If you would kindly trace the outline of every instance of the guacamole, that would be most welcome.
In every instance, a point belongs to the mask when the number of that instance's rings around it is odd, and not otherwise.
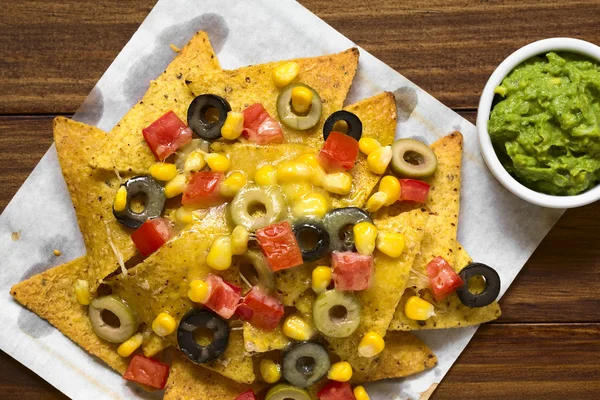
[[[500,160],[508,172],[524,185],[536,191],[553,195],[576,195],[597,185],[600,180],[600,67],[598,63],[582,56],[566,53],[549,53],[544,57],[534,57],[516,67],[495,90],[501,99],[493,108],[488,126],[490,137]]]

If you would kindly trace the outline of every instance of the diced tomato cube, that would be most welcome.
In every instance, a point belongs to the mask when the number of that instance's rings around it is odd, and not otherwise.
[[[146,257],[153,253],[157,250],[173,236],[173,228],[170,221],[167,218],[160,217],[146,220],[131,236],[133,242],[140,253],[145,257]]]
[[[285,221],[279,223],[273,224],[255,231],[256,237],[263,252],[272,271],[277,271],[294,267],[303,263],[301,250],[289,222]]]
[[[320,400],[356,400],[350,383],[348,382],[344,382],[330,381],[327,385],[322,388],[317,394],[317,398]]]
[[[169,365],[160,362],[140,355],[135,355],[131,360],[125,373],[123,376],[124,379],[132,381],[155,388],[162,389],[165,387],[169,373]]]
[[[256,327],[269,331],[276,328],[284,314],[284,308],[282,303],[277,299],[268,295],[259,287],[255,286],[244,296],[235,313],[243,320],[247,321]]]
[[[322,148],[318,157],[320,163],[328,172],[345,171],[352,169],[354,167],[359,151],[359,145],[357,140],[350,136],[339,132],[334,131],[330,133]]]
[[[256,103],[243,110],[244,120],[242,135],[250,141],[260,144],[279,143],[284,143],[284,137],[283,132],[278,122],[272,117],[269,114],[260,103]]]
[[[161,161],[165,159],[187,143],[192,140],[192,131],[173,111],[169,111],[154,122],[149,126],[143,129],[143,135],[147,143],[157,159]]]
[[[224,177],[224,173],[218,172],[200,171],[192,174],[189,178],[182,197],[182,204],[194,207],[206,208],[221,204],[226,200],[220,193],[220,184]]]
[[[253,390],[251,389],[239,395],[235,400],[257,400],[257,398]]]
[[[425,203],[427,201],[428,195],[430,189],[430,185],[425,182],[417,180],[409,179],[399,179],[401,188],[401,191],[399,199],[401,201],[409,201],[421,203]]]
[[[463,286],[464,282],[462,278],[457,274],[449,263],[442,257],[439,256],[430,261],[426,268],[434,298],[438,301],[442,300],[452,294],[459,287]]]
[[[241,288],[240,288],[225,281],[220,277],[210,273],[205,280],[210,287],[210,293],[208,299],[203,305],[208,308],[227,320],[233,316],[240,301],[241,295]]]
[[[352,290],[357,291],[366,289],[370,286],[374,270],[374,264],[372,255],[363,255],[353,252],[333,252],[332,257],[332,275],[336,290]]]

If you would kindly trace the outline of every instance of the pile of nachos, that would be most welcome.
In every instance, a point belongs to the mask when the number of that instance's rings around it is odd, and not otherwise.
[[[164,390],[164,399],[369,400],[369,395],[361,383],[411,375],[436,366],[436,355],[410,331],[472,326],[499,318],[500,277],[492,267],[473,261],[457,239],[463,136],[456,131],[429,145],[411,138],[394,139],[397,109],[393,93],[385,92],[349,105],[343,105],[358,66],[359,51],[353,48],[337,54],[275,62],[223,71],[205,32],[198,32],[157,79],[151,82],[145,95],[110,132],[59,116],[54,120],[54,137],[59,160],[86,246],[86,255],[13,285],[11,296],[60,330],[63,334],[126,378],[149,390]]]

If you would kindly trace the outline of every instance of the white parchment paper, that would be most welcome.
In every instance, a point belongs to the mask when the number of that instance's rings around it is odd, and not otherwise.
[[[232,69],[247,65],[297,57],[317,56],[341,51],[356,45],[294,1],[159,0],[155,7],[94,88],[74,118],[109,131],[144,93],[150,80],[159,75],[176,54],[169,47],[170,42],[181,47],[199,30],[207,30],[223,68]],[[98,360],[90,356],[43,320],[17,304],[9,295],[11,285],[49,268],[83,255],[85,251],[70,199],[52,146],[0,217],[0,248],[2,272],[0,276],[0,347],[70,397],[78,399],[105,399],[160,398],[161,392],[150,395],[129,384]],[[499,185],[487,169],[479,151],[475,127],[383,63],[361,49],[359,68],[347,100],[348,104],[386,90],[395,92],[398,102],[397,137],[419,136],[430,143],[454,130],[460,130],[465,138],[459,238],[474,259],[495,266],[502,277],[502,294],[563,211],[540,208],[521,201]],[[410,378],[377,383],[367,386],[372,399],[416,399],[433,384],[440,381],[465,347],[477,329],[473,328],[419,332],[418,336],[438,355],[439,363],[434,369]],[[11,240],[11,232],[20,232],[20,240]],[[51,254],[54,248],[63,251],[59,258]]]

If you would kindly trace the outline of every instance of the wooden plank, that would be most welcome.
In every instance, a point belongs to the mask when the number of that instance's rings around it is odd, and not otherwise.
[[[0,392],[3,400],[61,400],[69,399],[43,379],[38,376],[32,371],[0,350]]]

